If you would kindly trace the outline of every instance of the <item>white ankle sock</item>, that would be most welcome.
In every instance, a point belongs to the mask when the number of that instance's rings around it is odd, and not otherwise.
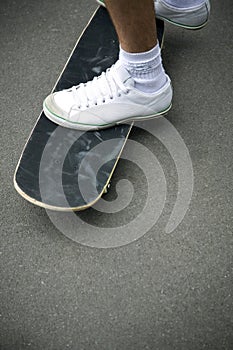
[[[163,2],[173,7],[178,8],[190,8],[195,7],[204,3],[206,1],[202,0],[163,0]]]
[[[153,48],[147,52],[137,53],[129,53],[125,51],[120,47],[119,60],[122,65],[128,70],[135,82],[135,88],[143,92],[148,93],[153,93],[159,90],[166,82],[166,76],[165,72],[163,68],[160,50],[159,43]]]

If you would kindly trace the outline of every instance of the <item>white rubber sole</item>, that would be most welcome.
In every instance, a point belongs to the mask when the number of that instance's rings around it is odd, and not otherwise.
[[[91,131],[105,129],[113,126],[127,123],[131,123],[135,121],[139,121],[152,119],[158,117],[165,115],[171,109],[172,105],[171,103],[165,110],[148,116],[141,116],[125,118],[121,120],[112,123],[101,125],[93,125],[77,123],[72,123],[54,114],[47,108],[45,102],[43,105],[43,110],[47,118],[49,119],[56,124],[67,128],[79,130],[84,131]]]
[[[197,26],[190,26],[178,23],[163,17],[159,16],[156,17],[156,18],[168,23],[169,23],[178,27],[190,30],[196,30],[201,29],[207,25],[208,21],[208,20],[202,24]]]
[[[105,3],[101,1],[97,0],[95,1],[100,5],[104,7],[106,7]]]

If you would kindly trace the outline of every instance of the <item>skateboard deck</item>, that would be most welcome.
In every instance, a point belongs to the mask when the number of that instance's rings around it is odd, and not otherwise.
[[[101,130],[84,132],[65,128],[58,126],[47,118],[42,111],[28,139],[20,157],[14,176],[14,185],[19,194],[31,203],[48,209],[62,211],[76,211],[85,209],[94,205],[107,189],[110,180],[132,128],[134,124],[124,124]],[[99,7],[95,12],[77,42],[53,90],[59,91],[92,79],[111,66],[118,58],[119,45],[116,32],[107,11],[104,7]],[[164,22],[159,20],[157,24],[158,38],[162,47],[164,33]]]

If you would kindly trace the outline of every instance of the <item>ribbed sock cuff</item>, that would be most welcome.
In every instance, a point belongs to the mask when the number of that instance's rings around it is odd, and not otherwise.
[[[126,68],[135,82],[135,87],[142,91],[150,93],[159,90],[166,82],[166,75],[163,68],[160,49],[158,42],[155,47],[148,51],[140,53],[129,53],[124,50],[120,47],[119,60],[122,65]]]
[[[155,47],[148,51],[140,53],[129,53],[125,51],[120,47],[120,51],[119,58],[120,61],[126,68],[131,74],[134,79],[136,77],[141,79],[146,78],[150,79],[155,77],[161,72],[162,68],[162,64],[160,48],[158,43]]]

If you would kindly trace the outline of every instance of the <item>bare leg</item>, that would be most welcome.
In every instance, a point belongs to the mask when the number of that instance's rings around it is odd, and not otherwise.
[[[105,2],[112,19],[118,35],[120,44],[123,49],[128,52],[133,53],[138,53],[148,51],[156,45],[157,41],[156,26],[154,4],[154,0],[106,0]]]

